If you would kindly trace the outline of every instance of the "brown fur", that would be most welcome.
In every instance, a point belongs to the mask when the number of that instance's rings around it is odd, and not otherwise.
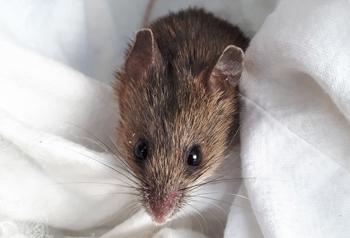
[[[118,73],[115,87],[115,91],[118,97],[120,112],[120,120],[118,130],[118,142],[123,158],[140,180],[140,194],[147,210],[152,202],[163,202],[171,191],[181,191],[179,201],[175,207],[180,208],[186,196],[186,188],[197,182],[209,177],[215,169],[223,160],[228,151],[231,139],[237,128],[237,97],[238,91],[237,84],[223,86],[228,88],[209,90],[208,84],[210,76],[221,54],[228,45],[235,45],[245,50],[248,44],[248,39],[243,36],[239,29],[201,10],[191,9],[161,18],[149,26],[154,36],[155,45],[154,60],[144,59],[142,54],[134,58],[131,54],[133,46],[128,51],[129,56],[123,69]],[[150,144],[149,158],[142,164],[136,162],[133,153],[134,145],[140,137],[146,138]],[[195,144],[202,146],[203,162],[198,168],[191,168],[186,163],[188,149]],[[139,70],[139,66],[144,64],[149,65],[144,72]],[[148,47],[145,44],[133,47]]]

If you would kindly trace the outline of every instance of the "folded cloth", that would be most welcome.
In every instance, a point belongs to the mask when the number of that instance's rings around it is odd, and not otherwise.
[[[112,137],[111,130],[116,120],[116,111],[114,107],[112,89],[92,80],[87,80],[85,76],[51,60],[13,45],[1,42],[0,47],[1,51],[0,62],[3,66],[0,70],[0,133],[1,137],[0,156],[1,160],[0,173],[1,188],[0,193],[0,218],[5,217],[36,222],[47,222],[52,225],[69,229],[83,229],[103,222],[107,216],[111,216],[125,204],[122,196],[119,203],[112,206],[113,200],[107,201],[105,194],[116,188],[106,185],[100,192],[98,185],[89,182],[100,182],[111,183],[118,174],[113,173],[101,163],[116,163],[117,161],[109,155],[104,147],[96,145],[100,140],[107,144]],[[95,153],[81,144],[98,149]],[[92,138],[95,142],[87,144],[86,137]]]
[[[126,195],[118,184],[130,182],[123,176],[114,172],[105,165],[122,166],[112,154],[114,134],[112,129],[117,121],[117,110],[111,87],[101,82],[110,82],[117,67],[122,62],[125,45],[142,23],[146,1],[78,1],[52,1],[48,3],[16,0],[1,3],[0,16],[0,237],[111,237],[205,237],[197,231],[208,228],[218,233],[210,223],[202,222],[202,227],[196,227],[191,223],[202,218],[195,215],[192,219],[182,219],[182,225],[155,228],[143,211],[130,216],[136,208],[128,205],[133,198]],[[243,168],[245,187],[241,187],[240,195],[247,189],[252,208],[236,199],[231,208],[224,237],[250,238],[273,237],[350,237],[350,175],[350,125],[350,84],[347,79],[350,75],[349,62],[350,53],[348,21],[350,14],[349,2],[345,0],[326,0],[293,1],[281,0],[252,41],[246,56],[246,68],[241,83],[242,98],[241,136]],[[233,1],[228,0],[214,1],[192,0],[185,3],[164,0],[156,2],[150,19],[189,5],[204,7],[218,15],[240,25],[246,33],[253,34],[273,6],[274,1]],[[228,194],[235,190],[238,183],[225,184]],[[213,214],[202,213],[204,221]]]
[[[253,39],[246,53],[245,69],[241,85],[242,100],[241,133],[241,151],[243,174],[245,178],[245,183],[257,221],[264,237],[303,238],[350,237],[350,63],[350,29],[348,25],[350,17],[350,1],[342,0],[326,1],[322,0],[296,1],[282,0]],[[228,237],[255,237],[248,230],[236,236],[232,236],[237,228],[234,223],[229,222],[226,231]],[[245,227],[254,230],[257,225],[250,226]]]

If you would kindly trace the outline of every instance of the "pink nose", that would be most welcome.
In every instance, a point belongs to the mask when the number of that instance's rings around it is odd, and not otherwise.
[[[150,213],[154,222],[158,224],[164,224],[173,212],[178,200],[178,193],[176,192],[170,192],[167,196],[163,196],[165,197],[159,199],[155,199],[153,198],[149,203],[150,209]]]

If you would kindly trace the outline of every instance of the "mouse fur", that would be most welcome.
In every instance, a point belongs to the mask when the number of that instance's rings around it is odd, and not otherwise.
[[[156,223],[164,223],[185,206],[192,187],[201,183],[210,177],[218,166],[224,162],[230,150],[230,143],[238,128],[238,85],[243,65],[243,53],[248,46],[249,40],[237,27],[201,9],[188,9],[159,18],[148,26],[137,32],[135,39],[128,48],[123,67],[118,71],[114,87],[119,106],[120,116],[117,131],[117,142],[122,158],[137,181],[137,189],[142,205]],[[192,167],[188,162],[190,157],[200,158],[200,164]],[[197,154],[193,154],[194,146]]]

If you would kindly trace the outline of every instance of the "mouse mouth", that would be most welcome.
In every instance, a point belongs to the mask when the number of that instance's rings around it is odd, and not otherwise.
[[[179,193],[180,192],[175,192],[171,192],[167,195],[160,198],[150,197],[150,199],[148,203],[147,209],[146,209],[155,224],[160,225],[165,224],[175,213],[178,207],[179,201],[181,197]]]

